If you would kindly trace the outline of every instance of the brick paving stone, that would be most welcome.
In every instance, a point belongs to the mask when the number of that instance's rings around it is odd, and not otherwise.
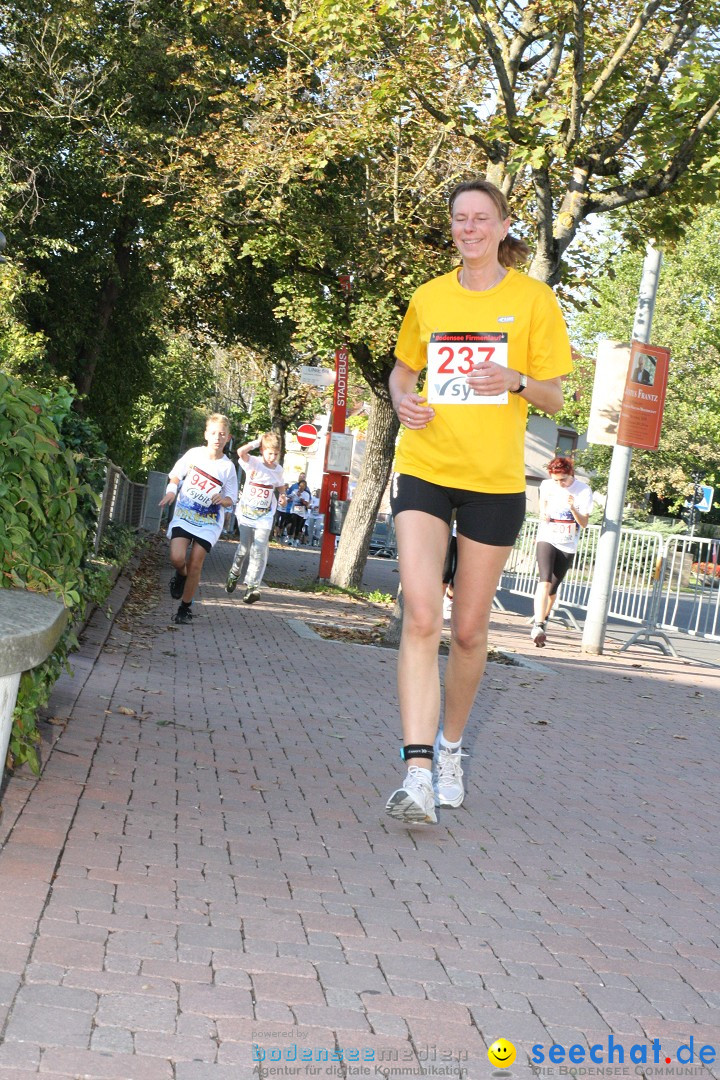
[[[387,979],[381,968],[376,965],[359,965],[351,963],[341,963],[331,964],[319,962],[315,966],[317,975],[324,987],[353,989],[360,994],[368,992],[385,992],[387,988]]]
[[[339,953],[343,951],[343,943],[337,936],[333,934],[314,931],[307,932],[307,941],[310,946],[318,946],[333,949]]]
[[[435,960],[439,952],[439,944],[437,939],[427,940],[415,937],[408,939],[397,939],[389,943],[384,939],[379,941],[371,937],[365,941],[352,940],[344,943],[343,953],[348,963],[369,966],[377,966],[385,956],[390,955],[394,957],[403,956]]]
[[[315,980],[299,978],[292,976],[279,976],[272,974],[255,973],[252,977],[253,990],[256,998],[281,1001],[291,1006],[302,1004],[321,1004],[324,1000],[321,984]]]
[[[179,990],[179,1009],[184,1013],[198,1013],[215,1018],[224,1017],[252,1017],[252,1003],[249,988],[205,986],[196,984],[184,984]]]
[[[421,1019],[411,1015],[406,1018],[410,1036],[422,1060],[445,1055],[461,1058],[466,1053],[475,1052],[485,1049],[482,1037],[475,1027],[468,1023],[457,1022],[443,1015],[440,1010],[440,1024],[436,1027],[433,1036],[429,1037],[427,1025]]]
[[[101,998],[94,1020],[99,1024],[112,1025],[130,1030],[139,1030],[165,1032],[173,1030],[177,1014],[177,1004],[175,1000],[152,997],[130,996],[126,994],[110,994]]]
[[[82,1012],[53,1006],[16,1002],[5,1027],[4,1037],[8,1041],[20,1041],[35,1042],[44,1046],[86,1046],[89,1037],[94,1009]]]
[[[105,970],[113,972],[117,974],[138,974],[140,969],[140,961],[138,957],[124,951],[119,953],[106,953],[104,959],[103,965]]]
[[[399,976],[390,976],[387,981],[390,992],[397,997],[402,998],[427,999],[426,985],[421,981]]]
[[[328,1006],[360,1011],[364,1012],[365,1008],[363,1001],[359,993],[351,989],[330,987],[325,983],[323,983],[324,995]]]
[[[373,1035],[382,1036],[391,1036],[402,1038],[409,1035],[408,1027],[406,1021],[398,1016],[390,1016],[379,1013],[372,1012],[368,1014],[368,1019]]]
[[[492,1000],[488,1001],[479,1001],[475,1004],[491,1007],[494,1005],[503,1010],[509,1012],[518,1012],[531,1013],[532,1009],[527,996],[514,990],[502,991],[495,990],[489,995]]]
[[[42,984],[26,984],[19,991],[16,998],[16,1002],[31,1006],[50,1007],[93,1013],[97,1007],[98,995],[92,991],[79,989],[64,985],[63,986]]]
[[[217,1027],[214,1019],[210,1017],[198,1014],[186,1014],[180,1013],[177,1018],[176,1029],[178,1035],[192,1038],[215,1038],[217,1033]],[[242,1021],[234,1019],[232,1022],[241,1025]]]
[[[278,1001],[271,1001],[264,1001],[256,1002],[254,1012],[256,1021],[278,1023],[285,1025],[291,1025],[295,1023],[295,1012],[288,1006]]]
[[[603,1019],[608,1025],[610,1029],[616,1037],[625,1035],[642,1036],[645,1031],[644,1024],[650,1021],[652,1017],[644,1017],[642,1021],[625,1013],[615,1013],[608,1011],[603,1014]]]
[[[177,1033],[165,1034],[142,1032],[137,1032],[134,1037],[134,1051],[143,1056],[167,1059],[173,1062],[192,1060],[198,1061],[213,1062],[217,1054],[217,1046],[215,1040],[211,1038],[191,1037],[185,1034],[183,1038],[178,1038]]]
[[[133,1054],[136,1046],[136,1041],[133,1033],[128,1030],[113,1026],[96,1026],[91,1033],[89,1049],[104,1054]],[[153,1033],[153,1038],[157,1038],[157,1033]]]
[[[473,1022],[489,1047],[498,1037],[507,1037],[517,1045],[521,1042],[525,1044],[541,1043],[550,1041],[547,1030],[535,1013],[514,1012],[510,1015],[499,1008],[492,1009],[479,1006],[470,1009]]]
[[[65,973],[63,980],[65,986],[95,991],[99,995],[114,993],[123,993],[140,997],[145,996],[177,999],[177,992],[174,981],[163,977],[138,974],[120,974],[110,971],[91,971],[76,969]]]
[[[647,997],[636,991],[635,993],[627,989],[609,988],[605,989],[593,987],[586,995],[591,1004],[600,1014],[605,1019],[607,1015],[615,1013],[628,1015],[649,1017],[658,1014],[658,1010],[650,1004]]]
[[[458,1004],[470,1006],[475,1005],[487,1005],[491,1007],[496,1003],[495,997],[490,992],[478,987],[465,987],[457,985],[426,983],[423,987],[429,1000],[434,1000],[440,1002],[453,1002]]]
[[[423,997],[412,997],[402,998],[398,996],[378,995],[365,1000],[369,1011],[379,1011],[394,1015],[403,1016],[406,1020],[411,1017],[417,1019],[424,1018],[436,1024],[461,1023],[470,1021],[470,1012],[466,1007],[450,1003],[438,1003],[430,1001]]]
[[[299,1004],[292,1007],[298,1025],[311,1025],[330,1024],[335,1030],[350,1029],[360,1032],[366,1032],[370,1030],[370,1025],[362,1011],[332,1006],[324,1001],[322,1005],[309,1005]]]
[[[44,1052],[40,1076],[74,1077],[81,1076],[85,1080],[131,1080],[172,1080],[172,1066],[170,1062],[162,1061],[152,1057],[143,1057],[137,1054],[105,1054],[89,1050],[75,1051],[52,1049]]]
[[[41,1049],[36,1043],[24,1042],[16,1042],[5,1039],[0,1044],[0,1069],[9,1070],[15,1068],[19,1070],[26,1070],[30,1073],[35,1074],[39,1066],[41,1055]]]
[[[167,980],[171,983],[198,983],[205,984],[212,981],[213,975],[211,970],[207,965],[171,962],[149,958],[142,961],[141,969],[141,978],[148,979]]]
[[[234,1063],[225,1064],[219,1063],[212,1064],[192,1061],[194,1062],[179,1062],[175,1069],[175,1080],[257,1080],[258,1075],[253,1066],[248,1063],[243,1068]]]

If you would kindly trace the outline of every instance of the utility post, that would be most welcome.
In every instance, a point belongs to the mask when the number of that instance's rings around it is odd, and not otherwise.
[[[692,473],[693,485],[693,492],[691,498],[692,505],[689,509],[688,521],[690,537],[693,537],[696,524],[698,511],[697,506],[703,500],[704,494],[702,484],[703,476],[698,470]]]
[[[588,604],[588,609],[582,637],[582,651],[594,655],[602,654],[619,547],[623,511],[632,456],[632,448],[616,444],[613,449],[608,485],[607,498]],[[650,242],[647,246],[632,336],[634,341],[649,344],[662,255]]]

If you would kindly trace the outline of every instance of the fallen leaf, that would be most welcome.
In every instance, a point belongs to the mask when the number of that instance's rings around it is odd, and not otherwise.
[[[130,716],[135,716],[136,714],[135,710],[124,706],[118,708],[117,712],[123,715]]]

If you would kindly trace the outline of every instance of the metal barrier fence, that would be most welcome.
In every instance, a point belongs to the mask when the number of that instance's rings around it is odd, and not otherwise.
[[[680,630],[689,634],[720,641],[720,540],[713,539],[678,536],[668,539],[663,555],[662,579],[663,587],[658,606],[658,623],[662,628]]]
[[[148,485],[132,482],[119,467],[108,463],[94,543],[94,551],[98,551],[101,540],[109,522],[126,525],[137,529],[142,526]]]
[[[684,536],[663,537],[656,532],[622,529],[618,557],[608,615],[613,618],[642,625],[642,631],[633,635],[633,639],[664,639],[668,652],[673,650],[661,630],[671,630],[720,641],[720,540]],[[573,566],[560,587],[556,607],[574,623],[571,608],[587,610],[601,526],[589,526],[582,534]],[[534,596],[537,580],[535,550],[539,521],[528,517],[504,569],[498,589],[530,598]]]

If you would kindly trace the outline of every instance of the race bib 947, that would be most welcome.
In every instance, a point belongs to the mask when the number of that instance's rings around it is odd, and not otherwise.
[[[475,393],[467,383],[467,377],[478,363],[491,361],[504,367],[508,367],[508,337],[506,333],[494,332],[433,332],[427,347],[428,375],[428,404],[471,404],[476,405],[505,404],[509,401],[507,392],[498,395],[484,396]]]
[[[219,480],[199,468],[191,466],[182,484],[182,494],[186,500],[204,508],[210,508],[213,496],[220,493],[222,485]]]

